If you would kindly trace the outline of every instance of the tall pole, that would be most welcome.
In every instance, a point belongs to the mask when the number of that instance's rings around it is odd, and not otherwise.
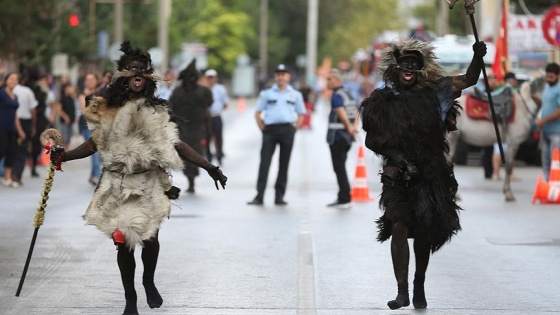
[[[259,46],[260,73],[259,78],[261,82],[265,82],[267,78],[267,69],[268,59],[267,46],[268,24],[268,0],[261,0],[260,13],[260,23]]]
[[[115,43],[119,44],[123,42],[123,4],[124,0],[114,0],[115,13],[114,28],[114,43]]]
[[[314,81],[316,69],[317,59],[317,49],[318,27],[318,4],[319,0],[308,0],[308,13],[307,28],[306,65],[306,74],[307,82],[311,83]]]
[[[95,22],[96,14],[96,0],[90,0],[89,5],[89,23],[90,43],[92,46],[95,42],[95,26],[96,20]]]
[[[163,74],[168,70],[169,43],[168,28],[169,23],[169,19],[171,12],[171,0],[159,0],[159,16],[158,39],[158,46],[161,50],[163,55],[162,62],[160,66],[160,73]]]
[[[438,31],[437,29],[438,36],[443,36],[447,34],[448,32],[449,16],[449,12],[447,4],[443,1],[439,1],[440,7],[439,6],[438,24]]]

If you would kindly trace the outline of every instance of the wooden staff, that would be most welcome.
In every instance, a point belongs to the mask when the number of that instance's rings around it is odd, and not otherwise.
[[[55,170],[60,170],[60,163],[55,164],[51,162],[44,182],[44,186],[36,213],[33,221],[34,231],[24,268],[15,297],[19,297],[26,275],[29,266],[33,251],[39,228],[44,223],[45,209],[47,205],[48,195],[52,187],[54,178]],[[41,134],[40,139],[48,153],[52,151],[52,150],[60,148],[64,143],[63,138],[59,131],[55,129],[47,129]]]
[[[499,148],[502,164],[506,163],[505,162],[505,157],[502,143],[501,139],[497,120],[494,108],[494,105],[488,81],[486,70],[484,65],[484,61],[482,61],[483,66],[482,71],[484,79],[488,101],[492,116],[495,131]],[[466,13],[469,15],[473,31],[473,33],[476,42],[479,42],[479,39],[475,20],[474,15],[475,11],[474,4],[481,0],[464,0]],[[460,0],[444,0],[449,4],[449,8],[452,9],[456,2]]]

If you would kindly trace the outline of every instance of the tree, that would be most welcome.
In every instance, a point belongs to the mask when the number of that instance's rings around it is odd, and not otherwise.
[[[40,56],[51,53],[49,47],[54,41],[55,37],[52,30],[56,27],[51,17],[56,15],[56,7],[53,1],[27,0],[20,1],[1,1],[0,6],[2,8],[0,15],[0,50],[0,55],[12,69],[20,62],[31,63],[38,63],[42,61]]]
[[[182,43],[191,42],[203,43],[208,49],[208,56],[209,66],[229,73],[234,69],[237,56],[247,53],[247,41],[255,37],[255,32],[251,27],[250,16],[243,12],[224,6],[220,0],[192,0],[188,6],[174,4],[170,21],[169,33],[170,41],[170,52],[175,53],[179,52]]]
[[[414,7],[412,12],[415,17],[421,20],[426,29],[432,30],[436,30],[436,22],[440,7],[439,3],[444,0],[433,0],[432,3],[428,3]],[[466,35],[467,31],[466,24],[470,30],[470,21],[467,25],[467,19],[468,17],[461,5],[456,5],[455,9],[449,11],[449,34]]]
[[[398,29],[400,25],[396,9],[394,3],[389,1],[351,0],[345,3],[346,9],[339,10],[339,20],[334,22],[332,28],[325,34],[326,38],[320,48],[320,55],[324,56],[328,55],[336,59],[347,59],[351,57],[358,48],[370,47],[374,35],[382,33],[385,30]]]

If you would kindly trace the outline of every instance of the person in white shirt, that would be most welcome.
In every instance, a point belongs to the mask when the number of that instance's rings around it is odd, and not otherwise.
[[[218,83],[218,75],[217,71],[213,69],[210,69],[205,72],[205,76],[207,80],[208,86],[211,89],[213,97],[213,102],[210,109],[211,116],[210,129],[208,133],[206,153],[207,153],[207,159],[211,162],[214,156],[215,156],[220,166],[222,163],[222,158],[224,157],[223,150],[223,122],[221,116],[222,112],[228,107],[229,99],[227,91],[224,85]],[[210,142],[214,142],[215,154],[212,154]]]
[[[12,172],[12,186],[16,187],[22,185],[22,176],[28,156],[29,156],[28,151],[29,145],[36,132],[36,119],[37,121],[36,109],[38,102],[33,92],[29,87],[19,84],[14,89],[14,93],[17,97],[19,104],[16,115],[19,121],[19,125],[17,125],[19,138],[18,139],[19,148]]]
[[[160,98],[168,101],[175,87],[175,76],[172,71],[167,71],[164,76],[165,80],[163,84],[159,86],[157,92],[157,96]]]

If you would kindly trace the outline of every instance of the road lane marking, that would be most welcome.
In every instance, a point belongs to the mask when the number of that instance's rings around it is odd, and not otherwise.
[[[316,301],[315,278],[315,257],[313,253],[313,243],[312,230],[310,220],[310,214],[309,193],[311,188],[309,181],[310,176],[308,167],[311,160],[309,158],[307,140],[307,135],[303,135],[299,140],[299,152],[301,152],[301,158],[300,179],[303,185],[299,192],[305,201],[304,207],[298,207],[299,216],[298,229],[298,264],[297,287],[297,315],[317,315]]]
[[[315,276],[315,268],[311,233],[302,231],[298,236],[298,281],[297,286],[298,290],[297,301],[297,315],[316,315]]]

